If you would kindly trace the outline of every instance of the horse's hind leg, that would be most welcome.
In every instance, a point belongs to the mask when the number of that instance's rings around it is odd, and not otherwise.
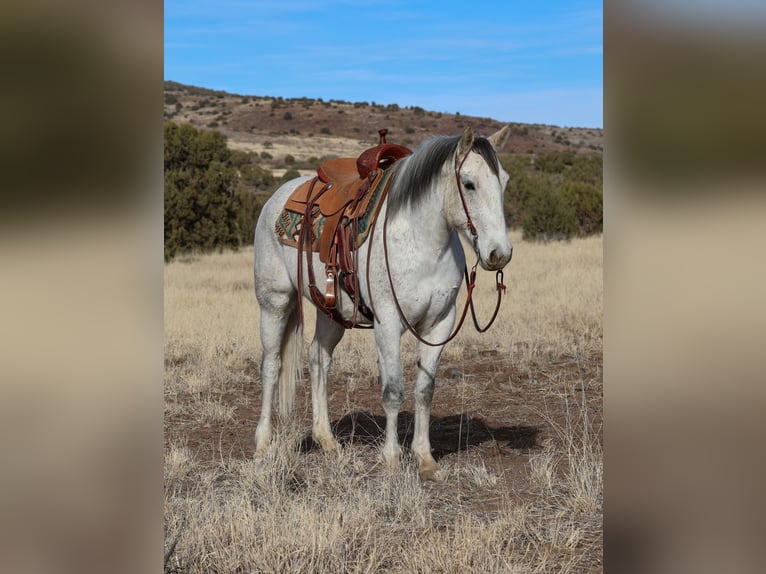
[[[313,415],[312,438],[317,443],[326,451],[337,451],[339,447],[330,427],[327,400],[327,375],[332,362],[332,355],[336,346],[343,336],[345,331],[343,326],[332,320],[322,312],[317,312],[315,336],[310,349],[310,374],[312,386],[312,399]]]
[[[260,333],[263,350],[261,365],[262,399],[261,413],[255,434],[256,452],[261,452],[267,447],[271,439],[272,421],[272,409],[274,389],[279,380],[283,362],[282,352],[284,344],[288,337],[295,337],[300,334],[287,331],[296,329],[298,318],[294,298],[286,294],[270,304],[261,304],[260,313]]]

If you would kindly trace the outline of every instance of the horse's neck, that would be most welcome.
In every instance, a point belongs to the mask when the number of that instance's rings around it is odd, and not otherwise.
[[[419,202],[401,210],[388,223],[387,239],[391,264],[408,269],[411,277],[421,276],[426,277],[438,271],[452,246],[454,232],[449,225],[444,213],[443,191],[435,188]]]
[[[424,196],[420,202],[403,211],[402,216],[409,218],[408,224],[412,229],[412,233],[417,239],[418,243],[434,250],[439,250],[448,246],[452,231],[445,216],[443,191],[439,190],[434,183],[434,189]]]

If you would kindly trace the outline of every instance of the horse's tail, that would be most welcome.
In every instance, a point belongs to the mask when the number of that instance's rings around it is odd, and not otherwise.
[[[301,379],[302,373],[301,362],[302,340],[302,327],[297,308],[291,312],[281,343],[281,363],[279,377],[279,417],[285,422],[292,413],[295,395],[296,383]]]

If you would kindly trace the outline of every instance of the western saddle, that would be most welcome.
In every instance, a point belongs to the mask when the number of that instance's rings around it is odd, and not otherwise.
[[[358,288],[358,260],[354,253],[364,243],[377,216],[383,199],[387,193],[393,171],[389,169],[400,159],[410,154],[412,150],[400,145],[386,143],[387,129],[380,129],[379,144],[365,151],[357,158],[339,158],[326,160],[318,167],[316,176],[298,187],[288,199],[276,224],[276,230],[283,243],[297,247],[300,254],[306,252],[310,296],[317,307],[347,328],[357,326],[357,311],[372,322],[373,314],[363,301]],[[336,309],[338,279],[354,304],[354,315],[351,321],[345,320]],[[325,266],[326,286],[324,295],[316,286],[311,254],[316,252]],[[298,289],[302,292],[302,257],[298,258]],[[299,296],[299,313],[303,313]]]

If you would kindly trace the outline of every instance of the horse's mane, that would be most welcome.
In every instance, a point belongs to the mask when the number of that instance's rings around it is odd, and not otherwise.
[[[410,155],[398,161],[394,167],[395,171],[388,201],[388,213],[392,216],[404,208],[415,206],[422,201],[431,188],[432,183],[441,170],[444,163],[453,156],[461,139],[461,135],[433,137],[426,140]],[[471,149],[481,155],[495,175],[499,175],[499,164],[494,148],[485,137],[475,137]]]

